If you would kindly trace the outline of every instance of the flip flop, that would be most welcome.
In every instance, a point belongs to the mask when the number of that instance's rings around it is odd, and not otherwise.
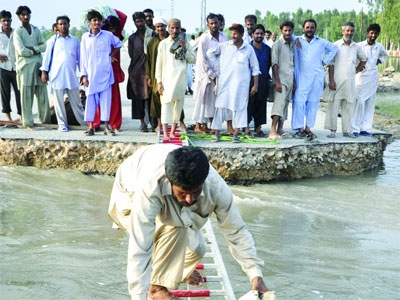
[[[334,132],[332,132],[328,134],[327,137],[330,138],[335,138],[336,137],[336,133]]]
[[[212,142],[219,142],[220,140],[220,136],[218,135],[214,135],[212,138]]]
[[[233,136],[232,141],[234,143],[240,143],[240,140],[238,136]]]
[[[271,136],[272,135],[268,136],[268,140],[270,140],[274,141],[275,140],[279,140],[283,138],[279,135],[273,135]]]
[[[283,138],[291,138],[292,137],[289,133],[285,132],[284,132],[278,136],[281,136]]]

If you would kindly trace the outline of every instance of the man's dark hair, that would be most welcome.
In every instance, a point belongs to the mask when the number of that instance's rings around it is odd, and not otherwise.
[[[87,14],[87,20],[89,21],[95,18],[100,19],[98,20],[103,20],[103,16],[98,11],[94,10],[90,10]]]
[[[230,32],[231,31],[236,31],[243,35],[244,33],[244,29],[243,25],[235,23],[234,24],[233,23],[231,27],[229,27]]]
[[[280,28],[282,31],[283,27],[291,27],[289,28],[294,29],[294,23],[291,21],[286,20],[288,21],[284,21],[280,24]]]
[[[207,157],[201,149],[199,148],[188,146],[183,146],[172,151],[168,154],[165,163],[165,170],[166,176],[171,183],[181,187],[186,190],[190,190],[203,184],[209,173],[209,163]]]
[[[317,22],[313,19],[308,19],[304,21],[303,24],[303,29],[305,25],[308,21],[309,22],[316,24],[315,25],[315,29],[317,29]]]
[[[31,13],[31,11],[29,7],[27,6],[20,6],[17,8],[16,15],[20,15],[22,12],[22,11],[26,10],[30,15]]]
[[[102,29],[109,31],[113,28],[118,29],[120,25],[120,19],[114,16],[109,16],[104,22]]]
[[[380,25],[376,23],[372,24],[370,24],[367,29],[366,31],[368,32],[371,31],[375,31],[379,33],[380,33],[381,29]]]
[[[68,16],[64,15],[62,16],[58,16],[56,19],[56,24],[57,24],[59,20],[66,20],[67,23],[70,24],[70,18]]]
[[[221,22],[225,23],[225,19],[223,15],[221,14],[217,14],[218,21]]]
[[[11,12],[5,10],[1,10],[3,11],[0,11],[0,19],[8,18],[11,19],[12,17]]]
[[[213,13],[209,13],[206,19],[208,23],[208,20],[213,20],[211,19],[217,18],[219,22],[219,19],[217,15]]]
[[[267,33],[271,35],[273,33],[269,30],[266,30],[265,33]]]
[[[265,32],[265,27],[261,24],[257,24],[253,26],[251,30],[251,34],[253,34],[257,29],[261,29],[263,32],[264,34]]]
[[[152,9],[148,8],[144,10],[143,9],[143,13],[151,13],[154,17],[154,13]]]
[[[145,15],[144,12],[138,11],[136,13],[135,11],[132,15],[133,22],[134,21],[139,19],[143,19],[143,20],[145,19]]]
[[[250,14],[245,16],[245,21],[249,19],[253,19],[255,25],[257,22],[257,18],[254,14]]]

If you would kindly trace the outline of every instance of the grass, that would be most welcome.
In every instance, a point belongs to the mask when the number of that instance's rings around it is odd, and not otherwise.
[[[400,119],[400,105],[399,103],[385,102],[379,102],[378,104],[377,102],[375,109],[376,113],[381,114],[379,115],[387,116],[393,118]]]

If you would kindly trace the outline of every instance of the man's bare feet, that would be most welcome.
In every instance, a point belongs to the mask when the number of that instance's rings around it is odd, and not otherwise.
[[[168,291],[168,289],[162,286],[156,285],[150,285],[150,287],[147,295],[147,299],[156,300],[178,300],[181,299],[177,297]]]
[[[203,281],[203,278],[200,273],[196,270],[194,270],[192,274],[189,277],[186,282],[187,282],[187,284],[196,286],[200,286]]]
[[[206,134],[206,132],[200,127],[195,127],[194,132],[201,134]]]

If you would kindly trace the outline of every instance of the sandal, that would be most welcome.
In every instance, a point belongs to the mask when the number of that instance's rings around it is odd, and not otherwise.
[[[220,140],[220,136],[218,135],[214,135],[211,140],[213,142],[219,142]]]
[[[297,131],[293,136],[294,138],[301,139],[306,137],[306,133],[303,131]]]
[[[142,126],[140,129],[141,132],[148,132],[148,130],[147,126]]]
[[[311,132],[307,132],[306,134],[306,138],[310,141],[314,141],[317,140],[317,135],[316,135],[310,131]]]
[[[265,133],[262,131],[258,131],[260,132],[257,132],[253,135],[256,137],[265,137]]]
[[[18,126],[14,124],[8,124],[3,127],[10,129],[8,128],[18,128]]]
[[[343,133],[343,136],[346,137],[352,138],[356,138],[356,136],[351,132],[347,132],[349,133]]]
[[[330,138],[335,138],[336,137],[336,133],[334,132],[332,132],[328,134],[327,137]]]
[[[291,138],[292,137],[289,133],[285,132],[282,133],[278,135],[281,136],[283,138]]]
[[[104,131],[104,135],[111,136],[115,136],[115,132],[113,130],[105,129]]]
[[[88,129],[86,132],[85,130],[85,135],[88,136],[93,136],[95,133],[93,128]]]
[[[240,143],[240,140],[238,136],[236,135],[234,135],[232,139],[232,142],[235,143]]]
[[[272,140],[272,141],[276,140],[280,140],[283,138],[279,135],[269,135],[268,138],[268,140]]]

